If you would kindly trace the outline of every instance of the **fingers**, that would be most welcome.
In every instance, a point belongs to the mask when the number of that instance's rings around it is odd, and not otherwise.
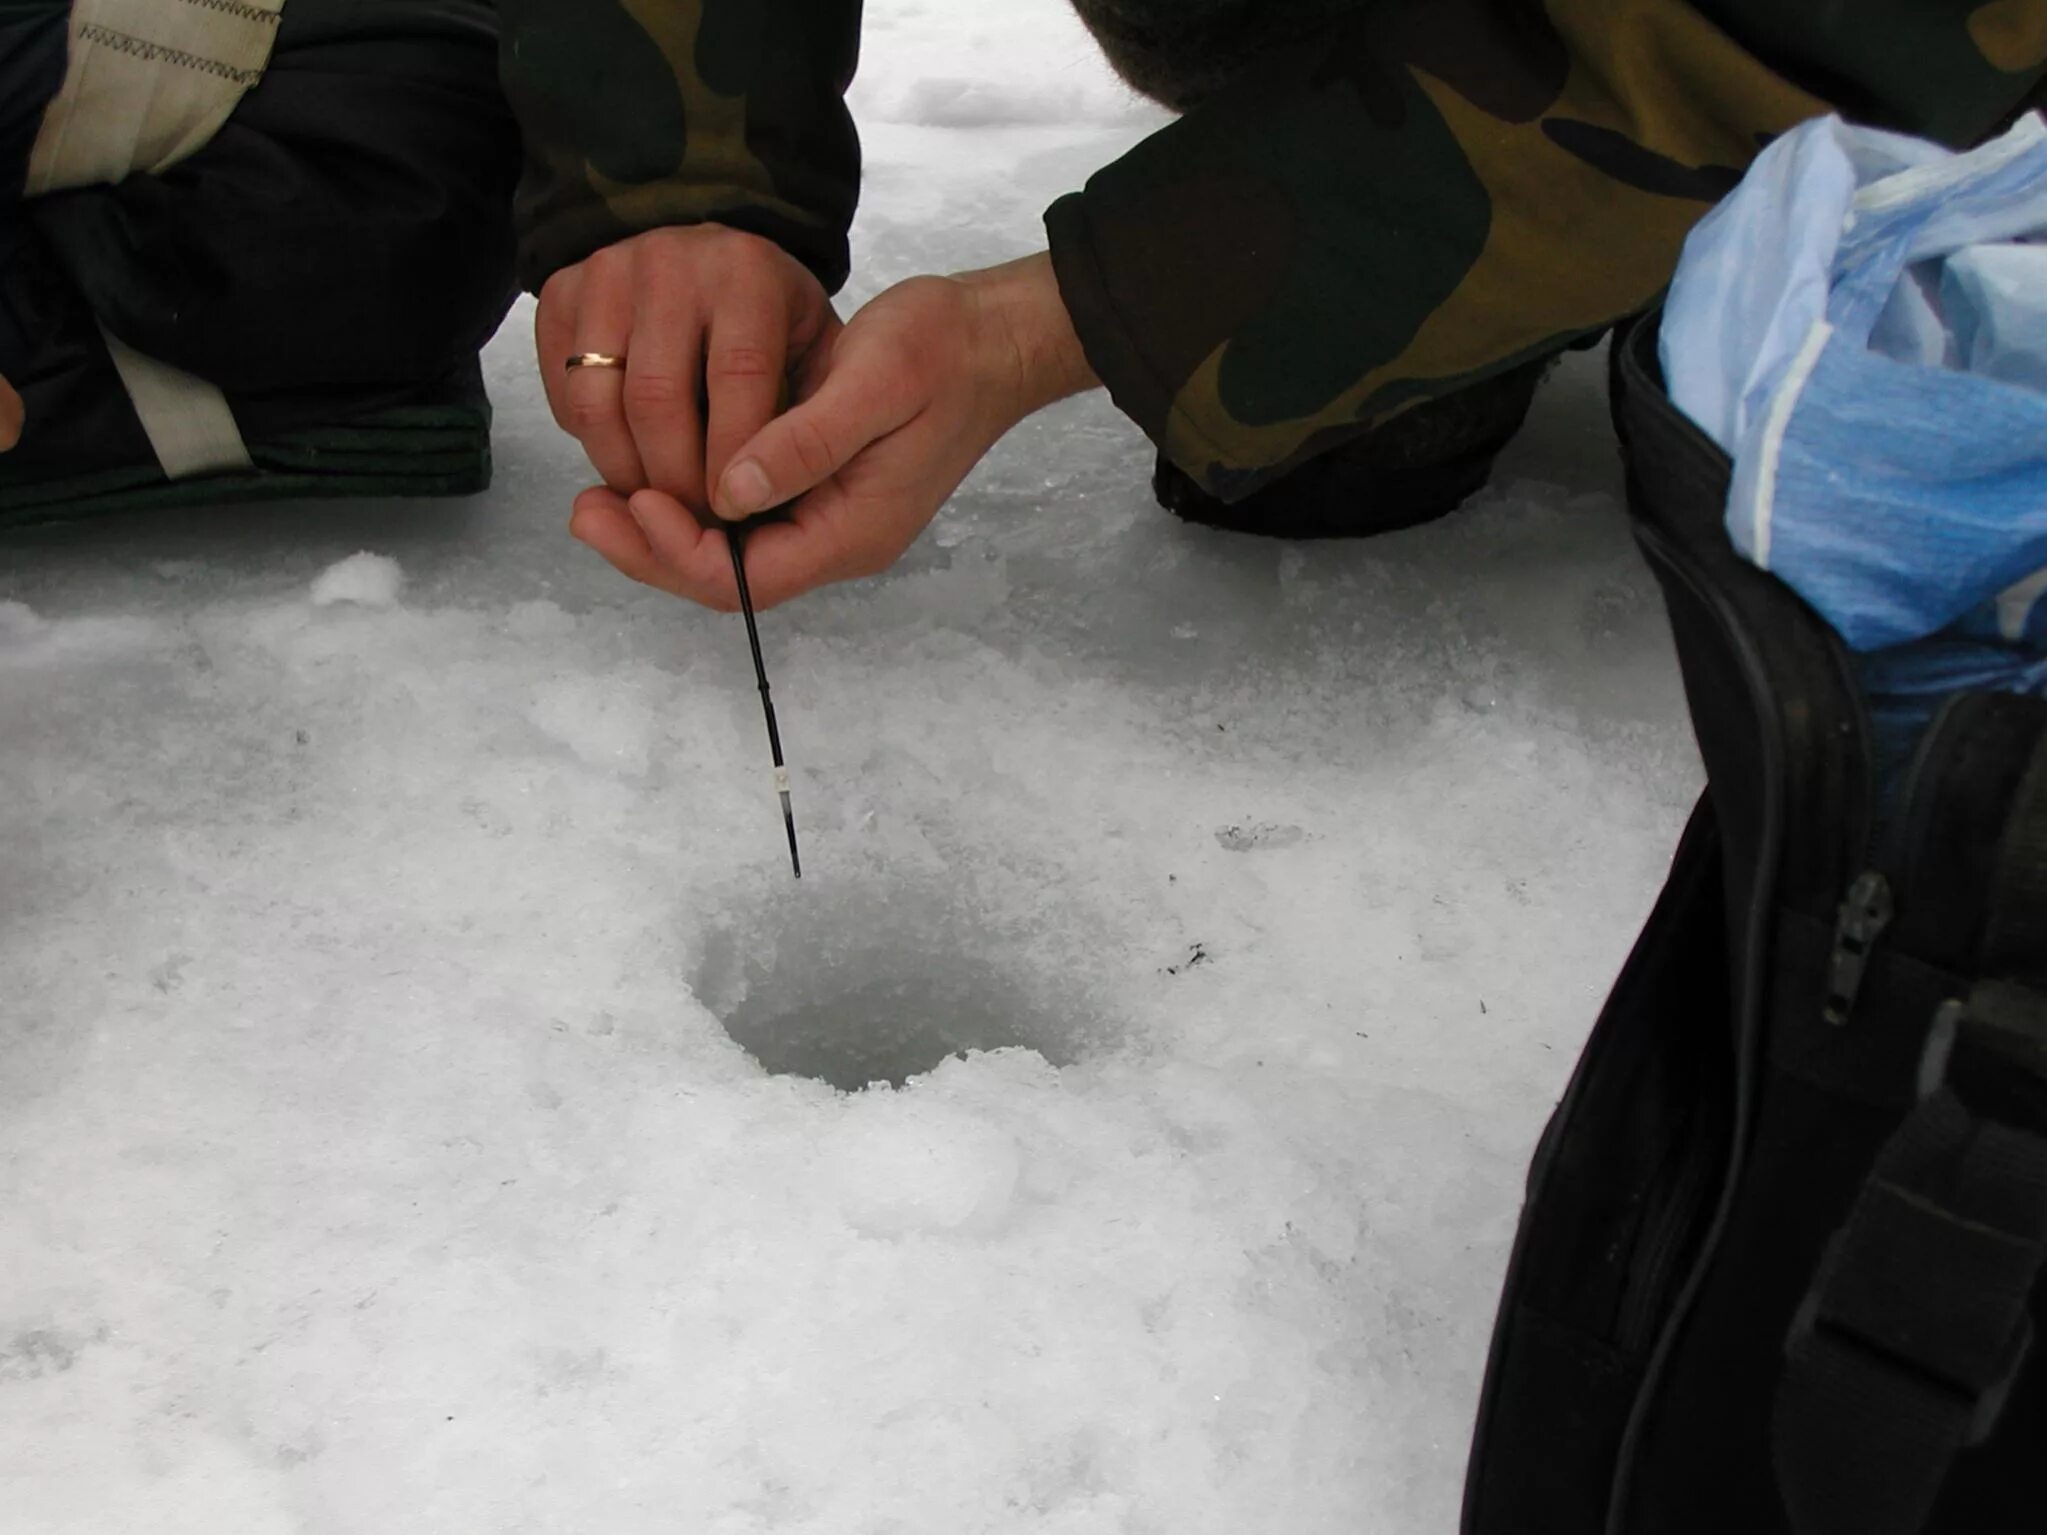
[[[756,606],[764,608],[824,585],[883,572],[902,554],[986,450],[1017,418],[1016,391],[989,371],[962,324],[963,296],[957,279],[914,278],[874,300],[844,329],[825,317],[806,336],[785,318],[780,328],[789,338],[779,352],[738,316],[763,314],[734,283],[717,290],[731,300],[711,321],[704,346],[719,355],[720,381],[705,414],[722,456],[726,438],[773,404],[767,388],[792,362],[800,386],[796,403],[743,439],[715,483],[711,509],[728,520],[787,505],[788,519],[756,528],[746,536],[747,575]],[[592,494],[592,510],[579,513],[578,533],[634,578],[715,607],[730,608],[736,593],[729,574],[731,544],[715,530],[707,534],[674,498],[649,489],[624,500]]]
[[[705,501],[698,384],[701,329],[690,292],[671,285],[643,281],[636,275],[637,253],[604,250],[577,267],[562,269],[543,287],[536,315],[536,350],[550,407],[558,425],[581,442],[591,462],[612,489],[626,494],[652,483],[700,506]],[[565,368],[567,359],[584,351],[624,357],[625,369]]]
[[[654,487],[696,508],[706,505],[704,441],[699,399],[703,334],[694,293],[671,285],[636,279],[636,305],[631,327],[631,347],[620,393],[625,426],[645,476],[639,484]]]
[[[536,362],[550,411],[558,427],[566,434],[571,431],[567,407],[566,390],[568,375],[562,364],[574,349],[575,317],[582,277],[581,266],[565,268],[552,275],[541,289],[534,322]]]
[[[891,540],[877,543],[875,526],[862,528],[855,506],[835,482],[817,489],[796,504],[789,520],[766,523],[748,533],[745,549],[749,588],[756,609],[764,610],[825,585],[859,579],[885,571],[902,551]]]
[[[718,515],[732,521],[799,498],[834,475],[864,449],[914,419],[921,405],[912,371],[881,358],[848,356],[835,365],[815,394],[774,419],[740,447],[714,489],[711,505]]]
[[[704,466],[708,484],[716,484],[736,451],[768,424],[783,404],[791,338],[788,306],[773,288],[763,288],[719,309],[710,322],[703,369],[708,410]]]
[[[724,613],[738,612],[739,604],[727,533],[719,529],[706,530],[673,498],[648,489],[626,499],[606,487],[592,487],[576,497],[570,533],[630,579]],[[748,532],[745,552],[750,592],[756,610],[765,610],[821,586],[871,575],[887,568],[897,550],[880,552],[862,547],[846,498],[833,486],[826,486],[799,503],[789,521],[765,523]]]
[[[712,224],[652,231],[620,241],[557,273],[544,285],[536,318],[536,342],[549,403],[559,425],[577,438],[608,486],[624,495],[650,485],[701,511],[708,501],[707,466],[721,472],[734,450],[760,430],[781,406],[786,368],[811,354],[838,323],[816,278],[771,242]],[[562,367],[571,355],[587,351],[625,358],[624,370]]]
[[[567,430],[581,442],[593,466],[611,489],[628,494],[648,483],[641,455],[624,410],[625,371],[617,368],[583,366],[566,372],[562,388]],[[630,264],[631,255],[606,248],[587,259],[576,296],[573,339],[567,351],[550,359],[543,356],[541,366],[563,369],[569,354],[595,353],[628,358],[634,335],[634,295],[630,274],[616,271],[621,262]]]
[[[737,611],[738,599],[726,535],[720,530],[705,530],[679,502],[661,492],[646,489],[627,499],[606,487],[593,487],[577,496],[569,531],[629,578],[722,612]]]
[[[6,451],[14,447],[19,440],[23,426],[25,413],[22,399],[5,378],[0,378],[0,451]]]
[[[722,529],[702,527],[696,516],[673,497],[650,488],[631,497],[627,506],[654,556],[675,583],[668,588],[725,611],[737,610],[737,592],[727,535]]]
[[[587,456],[609,486],[626,494],[646,484],[644,465],[623,412],[624,371],[592,367],[566,368],[568,358],[586,351],[628,357],[633,321],[633,296],[629,280],[621,274],[621,262],[630,260],[614,250],[604,250],[579,265],[558,271],[542,288],[535,318],[536,357],[547,399],[558,426],[581,442]]]

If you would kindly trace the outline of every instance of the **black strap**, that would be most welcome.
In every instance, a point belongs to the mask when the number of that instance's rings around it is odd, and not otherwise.
[[[1988,1436],[2032,1347],[2029,1298],[2047,1260],[2047,1120],[2039,1073],[2047,1055],[2047,997],[1994,982],[1977,987],[1968,1004],[1944,1008],[1930,1041],[1924,1097],[1889,1139],[1827,1254],[1789,1335],[1773,1424],[1773,1449],[1786,1508],[1797,1535],[1919,1535],[1957,1453]]]
[[[2047,744],[2035,748],[2031,763],[2017,786],[1991,889],[1990,909],[1982,955],[1985,971],[2025,979],[2038,986],[2047,986]]]

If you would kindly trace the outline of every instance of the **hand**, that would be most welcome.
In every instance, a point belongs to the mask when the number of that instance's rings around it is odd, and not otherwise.
[[[798,376],[798,403],[739,448],[714,485],[712,509],[728,521],[791,502],[789,521],[765,524],[748,535],[748,580],[757,608],[770,606],[823,584],[877,574],[899,558],[988,448],[1028,413],[1095,383],[1061,300],[1048,256],[1042,255],[960,277],[915,277],[883,293],[810,355]],[[724,536],[704,529],[672,498],[649,489],[632,496],[629,508],[647,553],[589,522],[575,530],[629,576],[723,611],[737,606]]]
[[[24,422],[25,409],[22,399],[4,377],[0,377],[0,451],[6,451],[14,447],[19,440]]]
[[[651,485],[699,511],[707,506],[707,488],[737,449],[781,408],[785,378],[803,357],[837,331],[839,322],[815,276],[772,242],[716,224],[653,230],[618,242],[553,275],[541,290],[535,326],[539,368],[557,424],[578,439],[611,492],[618,514],[623,519],[623,496]],[[566,358],[585,351],[624,356],[625,369],[563,368]]]

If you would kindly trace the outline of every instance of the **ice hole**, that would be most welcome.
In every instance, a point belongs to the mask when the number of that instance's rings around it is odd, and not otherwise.
[[[1075,1061],[1098,1031],[1095,1019],[1054,958],[1025,952],[1022,935],[992,930],[956,898],[937,892],[906,892],[869,886],[827,894],[813,887],[748,912],[736,912],[706,939],[696,990],[736,1043],[770,1074],[811,1077],[850,1092],[880,1081],[896,1086],[966,1052],[1023,1046],[1059,1066]],[[1056,934],[1040,931],[1029,940],[1040,949],[1057,944]]]

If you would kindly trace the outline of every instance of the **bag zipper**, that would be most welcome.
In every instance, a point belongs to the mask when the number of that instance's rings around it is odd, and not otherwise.
[[[1613,1330],[1617,1346],[1629,1354],[1639,1353],[1651,1339],[1667,1311],[1667,1292],[1707,1196],[1713,1192],[1712,1178],[1720,1159],[1711,1153],[1716,1143],[1696,1126],[1687,1126],[1678,1163],[1670,1178],[1652,1226],[1637,1244]]]
[[[1896,812],[1879,852],[1876,828],[1878,819],[1873,764],[1866,749],[1863,756],[1868,823],[1862,840],[1861,870],[1853,879],[1840,906],[1828,968],[1822,1015],[1828,1024],[1839,1029],[1849,1023],[1876,947],[1896,919],[1895,898],[1884,865],[1901,874],[1910,845],[1919,792],[1933,744],[1942,735],[1948,716],[1964,696],[1957,693],[1944,700],[1917,741],[1894,798]],[[1867,709],[1858,686],[1854,691],[1859,714]],[[1865,720],[1864,739],[1870,738]]]
[[[1852,1013],[1866,975],[1873,949],[1894,920],[1895,906],[1889,881],[1881,871],[1871,866],[1856,876],[1840,906],[1828,968],[1827,989],[1821,1013],[1827,1023],[1837,1028],[1844,1026]]]
[[[1752,976],[1736,993],[1735,1108],[1727,1164],[1719,1181],[1707,1181],[1713,1206],[1668,1305],[1652,1309],[1655,1338],[1616,1454],[1604,1525],[1605,1535],[1625,1535],[1647,1404],[1653,1399],[1731,1214],[1734,1197],[1745,1173],[1753,1110],[1745,1083],[1757,1067],[1762,1017],[1767,1005]],[[1875,862],[1877,809],[1874,765],[1866,748],[1872,733],[1867,703],[1839,636],[1830,636],[1833,664],[1844,673],[1858,741],[1863,795],[1861,814],[1839,851],[1842,868],[1871,868]],[[1729,616],[1729,606],[1705,584],[1675,540],[1650,523],[1637,519],[1636,536],[1650,556],[1686,586],[1721,627],[1737,654],[1737,662],[1752,680],[1763,677],[1761,663],[1742,624]],[[1764,751],[1765,786],[1762,845],[1781,861],[1786,831],[1781,790],[1784,742],[1774,737]],[[1775,908],[1775,868],[1755,888],[1744,919],[1751,953],[1766,945],[1768,914]],[[1645,1280],[1673,1261],[1680,1246],[1670,1232],[1679,1222],[1663,1221],[1642,1261]],[[1707,451],[1719,453],[1690,422],[1683,424]],[[1670,1279],[1661,1277],[1641,1291],[1643,1302]],[[1869,934],[1869,946],[1881,938],[1888,919]],[[1649,1317],[1630,1321],[1649,1330]]]
[[[1735,1010],[1733,1108],[1725,1162],[1711,1188],[1712,1210],[1670,1303],[1658,1310],[1651,1346],[1616,1450],[1603,1528],[1604,1535],[1628,1535],[1634,1476],[1648,1411],[1731,1215],[1733,1200],[1747,1166],[1747,1143],[1753,1127],[1750,1081],[1757,1068],[1764,1000],[1754,976],[1743,976],[1730,997]],[[1786,825],[1781,782],[1786,770],[1782,737],[1764,728],[1759,735],[1764,781],[1760,843],[1771,854],[1729,940],[1754,953],[1767,945],[1767,920],[1775,905],[1775,890]],[[1755,695],[1761,695],[1762,666],[1745,628],[1729,616],[1729,605],[1706,586],[1687,555],[1655,525],[1638,519],[1635,534],[1652,561],[1687,588],[1722,631]],[[1683,424],[1711,451],[1718,453],[1688,421]]]

